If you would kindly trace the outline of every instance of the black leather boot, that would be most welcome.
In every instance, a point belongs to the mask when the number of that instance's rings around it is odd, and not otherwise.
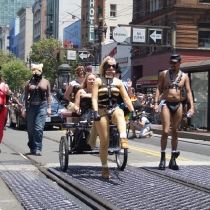
[[[160,163],[158,169],[159,170],[165,170],[165,165],[166,161],[165,156],[165,152],[161,152],[161,158]]]
[[[176,157],[177,159],[180,154],[180,152],[178,151],[174,153],[171,153],[171,159],[169,163],[169,169],[175,170],[179,170],[179,167],[176,163]]]

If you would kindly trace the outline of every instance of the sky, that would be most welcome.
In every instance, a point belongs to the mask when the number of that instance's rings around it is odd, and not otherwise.
[[[67,0],[69,1],[64,0],[60,0],[60,4],[59,21],[59,38],[62,42],[63,40],[63,29],[68,26],[72,24],[78,20],[80,17],[81,19],[81,1],[75,0]],[[72,19],[72,15],[76,16],[75,17],[75,19]],[[67,1],[68,3],[68,4],[66,3]]]

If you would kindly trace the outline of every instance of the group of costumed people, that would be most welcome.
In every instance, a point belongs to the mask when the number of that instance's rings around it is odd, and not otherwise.
[[[80,121],[86,121],[91,110],[94,121],[90,133],[89,143],[92,149],[95,148],[97,135],[99,135],[100,141],[99,153],[102,166],[102,177],[109,180],[110,176],[107,160],[108,156],[108,150],[110,138],[109,133],[109,123],[116,124],[119,133],[120,141],[120,145],[122,149],[129,149],[126,131],[126,127],[125,114],[123,110],[119,105],[119,97],[123,101],[131,115],[131,120],[137,118],[131,99],[129,92],[121,80],[116,76],[118,72],[118,66],[114,58],[107,56],[102,62],[99,68],[100,78],[95,74],[90,72],[86,73],[84,67],[80,66],[76,69],[77,79],[70,82],[64,96],[69,102],[69,109],[74,110],[74,116],[78,117]],[[161,92],[163,92],[162,100],[159,106],[163,121],[163,133],[161,137],[161,158],[159,166],[159,170],[165,170],[165,159],[167,140],[171,120],[172,132],[172,153],[169,168],[177,171],[179,168],[175,161],[179,154],[176,149],[178,143],[177,132],[182,116],[182,108],[180,96],[183,86],[186,90],[191,109],[188,111],[193,117],[194,113],[194,107],[189,79],[187,75],[180,71],[179,67],[181,62],[180,55],[171,55],[170,61],[171,69],[162,72],[159,81],[155,96],[154,112],[158,114],[158,100]],[[50,85],[49,81],[43,78],[42,64],[37,64],[32,66],[32,70],[33,74],[31,79],[26,82],[24,93],[25,95],[24,102],[22,106],[22,116],[27,118],[28,145],[30,149],[30,153],[37,155],[41,155],[42,149],[42,144],[43,132],[45,124],[46,116],[51,114],[51,108]],[[6,106],[6,94],[10,92],[0,73],[0,115],[1,119],[5,119],[7,113]],[[3,137],[4,120],[0,120],[0,144]]]
[[[117,102],[119,95],[131,113],[134,118],[136,114],[129,96],[126,90],[124,85],[121,80],[115,77],[116,72],[117,68],[117,64],[114,58],[107,56],[102,62],[99,68],[100,78],[96,74],[92,73],[85,73],[84,67],[80,66],[76,69],[77,74],[78,78],[70,83],[68,88],[64,96],[68,100],[72,102],[70,96],[73,91],[79,86],[82,88],[76,93],[76,96],[74,92],[75,99],[72,107],[72,104],[70,109],[74,110],[76,114],[73,116],[81,116],[80,120],[87,120],[88,110],[93,110],[93,114],[94,122],[91,129],[90,133],[89,144],[91,145],[91,149],[95,147],[96,137],[98,133],[100,140],[100,146],[99,151],[102,167],[102,177],[106,179],[110,179],[110,175],[107,160],[108,156],[109,138],[109,124],[112,123],[117,125],[118,130],[120,138],[120,145],[122,149],[129,149],[126,131],[126,122],[124,117],[124,111],[118,106]],[[106,114],[111,112],[111,123],[109,118]]]

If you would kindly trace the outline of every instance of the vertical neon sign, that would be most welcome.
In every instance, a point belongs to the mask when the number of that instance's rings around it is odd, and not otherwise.
[[[89,9],[88,13],[89,19],[88,34],[88,42],[94,42],[94,0],[89,0],[89,6],[88,10]]]

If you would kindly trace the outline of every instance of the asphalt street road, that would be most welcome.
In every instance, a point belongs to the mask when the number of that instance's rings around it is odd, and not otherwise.
[[[129,140],[129,144],[130,148],[129,151],[128,164],[139,167],[147,165],[150,166],[158,166],[160,157],[160,135],[154,134],[153,138],[146,138],[142,139],[136,138],[132,140]],[[209,158],[209,154],[210,142],[200,141],[202,140],[179,139],[179,144],[178,148],[181,152],[181,154],[177,160],[178,165],[201,164],[208,163]],[[59,165],[59,161],[58,154],[59,143],[61,136],[65,135],[65,130],[61,131],[55,128],[52,130],[44,130],[43,147],[43,157],[37,157],[38,160],[41,159],[43,160],[45,164],[54,164]],[[4,141],[9,143],[13,145],[19,149],[24,153],[30,152],[27,146],[27,132],[15,129],[7,128],[4,137]],[[86,162],[86,164],[91,164],[92,161],[100,163],[100,161],[97,155],[88,155],[84,154],[82,155],[71,155],[70,159],[69,164],[78,162]],[[168,140],[167,157],[167,163],[170,159],[170,154],[171,150],[170,145],[170,136]],[[108,158],[115,159],[114,154]],[[95,160],[96,157],[99,160]]]

